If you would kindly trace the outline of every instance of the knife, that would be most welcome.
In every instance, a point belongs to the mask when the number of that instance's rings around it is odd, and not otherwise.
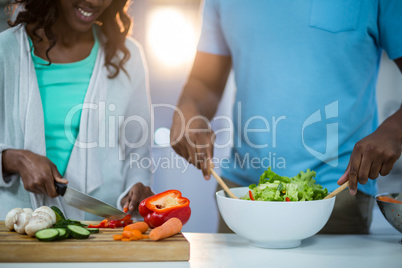
[[[105,218],[112,220],[118,220],[128,215],[124,212],[100,200],[88,195],[78,191],[64,184],[55,181],[54,183],[56,188],[56,192],[63,197],[67,204],[71,206],[87,212]]]

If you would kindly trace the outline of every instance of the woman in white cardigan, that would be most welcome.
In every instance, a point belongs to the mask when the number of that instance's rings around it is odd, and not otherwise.
[[[137,42],[127,37],[131,22],[125,11],[127,0],[104,1],[82,0],[20,0],[16,3],[24,6],[9,30],[0,33],[0,170],[0,219],[4,219],[7,212],[16,207],[30,207],[34,209],[43,205],[55,205],[62,209],[68,218],[93,220],[99,218],[69,206],[55,191],[54,181],[65,183],[72,187],[120,208],[127,206],[132,216],[137,212],[138,202],[153,194],[150,187],[152,181],[150,168],[129,160],[150,158],[150,117],[148,84],[144,58],[141,48]]]

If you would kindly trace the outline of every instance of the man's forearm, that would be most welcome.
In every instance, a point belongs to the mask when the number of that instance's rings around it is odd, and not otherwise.
[[[216,112],[218,107],[221,96],[221,94],[217,94],[206,85],[201,82],[194,80],[196,81],[189,81],[185,86],[183,92],[179,100],[177,107],[185,115],[186,121],[195,116],[201,116],[205,117],[210,120],[212,119]]]
[[[400,108],[400,109],[386,119],[380,126],[381,127],[386,127],[392,131],[399,139],[402,145],[402,104]]]

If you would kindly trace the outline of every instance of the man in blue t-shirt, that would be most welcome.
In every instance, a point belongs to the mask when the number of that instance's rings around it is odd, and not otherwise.
[[[388,174],[401,153],[402,137],[402,110],[399,110],[378,127],[375,91],[381,52],[383,48],[402,71],[402,0],[353,0],[303,1],[285,0],[281,1],[205,0],[202,31],[193,68],[178,103],[179,112],[174,113],[171,135],[172,146],[176,152],[201,169],[206,179],[210,176],[206,162],[213,157],[214,134],[210,128],[208,120],[213,118],[224,90],[229,71],[233,68],[237,89],[232,118],[233,144],[229,160],[220,166],[230,186],[258,183],[259,177],[268,166],[279,175],[292,177],[302,170],[311,169],[317,172],[317,182],[332,191],[344,182],[349,181],[350,196],[346,190],[337,197],[333,213],[323,233],[368,233],[373,203],[372,197],[376,192],[375,178]]]

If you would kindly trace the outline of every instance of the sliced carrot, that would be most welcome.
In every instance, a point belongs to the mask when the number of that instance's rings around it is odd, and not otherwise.
[[[130,238],[132,236],[131,231],[123,231],[122,236],[125,238]]]
[[[120,240],[124,237],[122,235],[116,234],[117,235],[113,235],[113,240]]]
[[[133,230],[138,230],[142,233],[145,233],[148,229],[149,227],[147,223],[143,222],[138,222],[125,226],[123,230],[125,231],[128,230],[132,231]]]
[[[150,239],[155,240],[160,240],[174,235],[180,232],[182,228],[182,221],[177,218],[171,218],[163,224],[161,226],[157,227],[151,231],[149,235]]]
[[[381,201],[393,203],[397,203],[402,204],[402,201],[386,196],[380,196],[376,198]]]
[[[113,239],[115,240],[128,241],[132,241],[144,239],[149,238],[150,237],[146,235],[142,235],[149,229],[148,225],[144,222],[136,222],[136,223],[125,226],[122,233],[123,234],[119,234],[113,235]]]
[[[136,239],[141,239],[142,237],[142,233],[138,230],[132,230],[131,232],[131,236],[134,237],[138,238]]]

